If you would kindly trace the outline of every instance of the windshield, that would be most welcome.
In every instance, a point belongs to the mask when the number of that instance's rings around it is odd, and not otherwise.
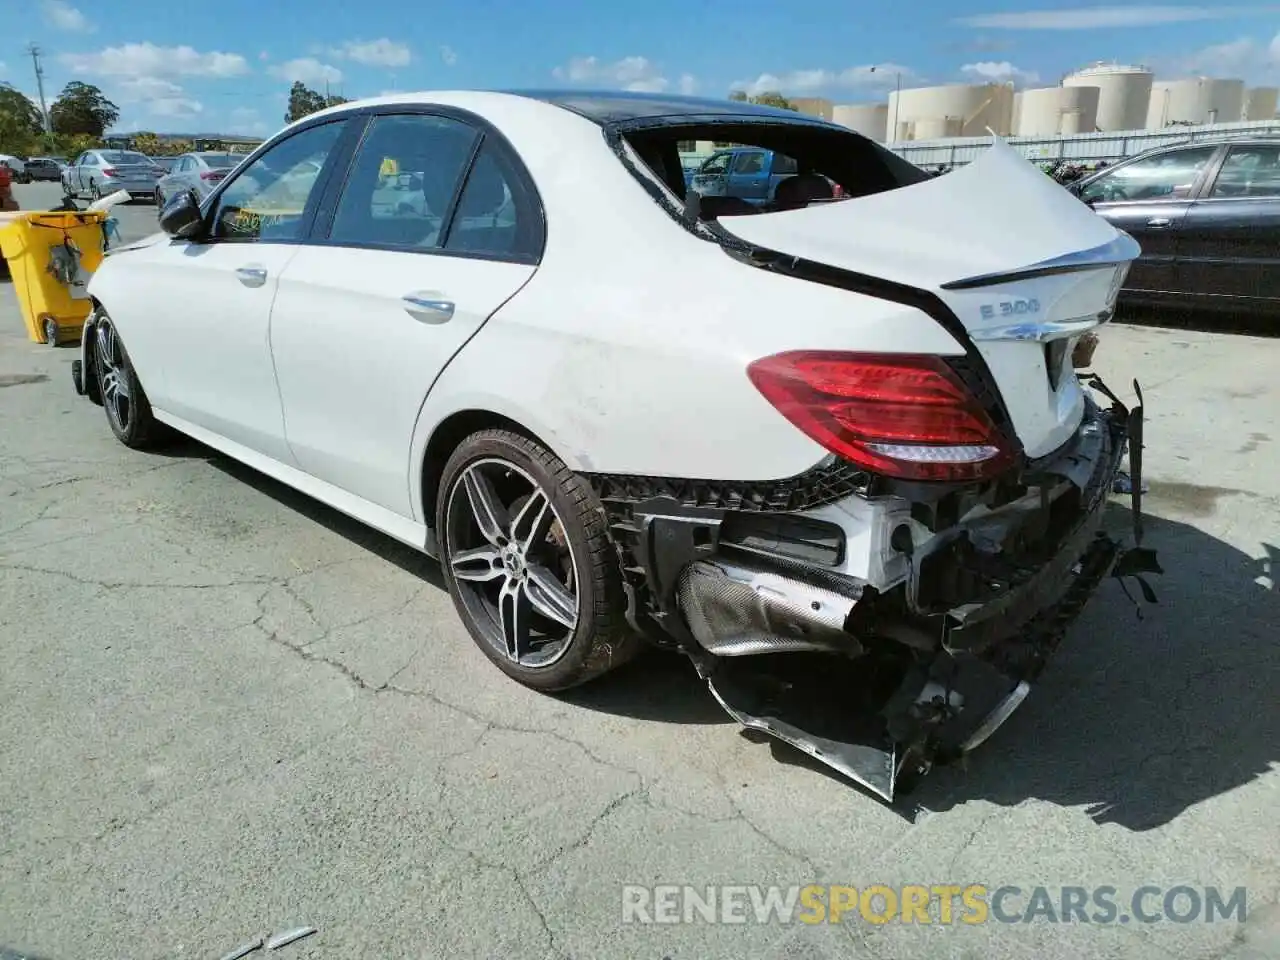
[[[199,156],[208,166],[217,168],[228,167],[233,167],[239,163],[243,156],[241,155],[226,153],[204,153]]]
[[[104,150],[99,153],[105,162],[123,164],[139,164],[152,165],[152,160],[148,157],[140,153],[127,151]]]

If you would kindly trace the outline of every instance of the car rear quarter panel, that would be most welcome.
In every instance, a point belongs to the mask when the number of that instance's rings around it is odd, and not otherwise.
[[[964,349],[922,311],[859,294],[769,273],[732,260],[717,244],[693,236],[649,196],[607,147],[598,128],[582,120],[585,131],[522,130],[519,123],[503,127],[534,175],[546,210],[548,241],[541,267],[521,293],[502,307],[451,362],[427,396],[415,434],[413,486],[419,490],[424,450],[434,429],[452,414],[467,409],[490,410],[527,426],[575,470],[706,479],[763,480],[796,476],[827,455],[769,405],[746,376],[750,361],[784,350],[819,349],[959,355]]]

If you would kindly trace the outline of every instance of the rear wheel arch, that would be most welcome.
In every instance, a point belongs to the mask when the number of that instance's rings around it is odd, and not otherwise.
[[[554,447],[522,424],[506,416],[485,409],[468,409],[455,412],[440,422],[432,432],[424,451],[421,476],[422,514],[429,528],[434,522],[436,501],[445,466],[456,448],[470,435],[486,429],[503,429],[518,434],[539,444],[549,451],[556,452]]]

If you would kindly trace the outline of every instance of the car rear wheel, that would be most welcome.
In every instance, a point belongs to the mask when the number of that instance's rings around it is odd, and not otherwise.
[[[94,360],[98,390],[113,434],[128,447],[142,449],[154,445],[164,437],[164,428],[153,416],[148,400],[138,379],[124,344],[109,317],[103,315],[95,327],[94,340]]]
[[[563,690],[585,682],[632,658],[642,641],[627,628],[622,611],[621,577],[600,504],[589,487],[552,453],[533,440],[508,430],[492,429],[474,433],[458,446],[445,467],[435,508],[444,576],[457,611],[478,647],[507,675],[530,687],[547,691]]]
[[[93,202],[101,199],[102,195],[99,185],[96,181],[92,181],[90,189],[90,197]]]

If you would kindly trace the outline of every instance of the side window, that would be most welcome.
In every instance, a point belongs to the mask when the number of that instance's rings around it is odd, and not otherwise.
[[[332,151],[345,125],[345,119],[304,130],[277,144],[240,172],[218,198],[213,227],[213,236],[218,239],[237,240],[277,240],[286,241],[300,239],[304,213],[326,159]]]
[[[1215,198],[1251,198],[1280,196],[1280,145],[1233,146],[1225,159],[1210,195]]]
[[[750,175],[764,172],[764,154],[757,151],[738,153],[733,166],[733,173]]]
[[[772,173],[775,175],[781,175],[788,176],[798,174],[798,165],[795,159],[782,154],[774,154],[773,158]]]
[[[1084,188],[1080,194],[1081,200],[1101,202],[1126,202],[1188,199],[1200,172],[1213,157],[1217,148],[1210,146],[1168,152],[1121,166],[1097,179]]]
[[[503,152],[486,142],[481,148],[468,175],[446,238],[445,248],[450,251],[491,256],[497,258],[536,258],[541,250],[541,227],[532,205],[522,191],[523,180]]]
[[[418,250],[439,248],[444,220],[474,148],[477,132],[467,124],[447,118],[428,115],[387,115],[374,118],[357,153],[340,198],[330,232],[330,239],[340,244],[388,246]]]
[[[729,153],[722,153],[713,156],[704,163],[702,167],[698,172],[702,174],[718,175],[727,173],[730,161],[733,155]]]

